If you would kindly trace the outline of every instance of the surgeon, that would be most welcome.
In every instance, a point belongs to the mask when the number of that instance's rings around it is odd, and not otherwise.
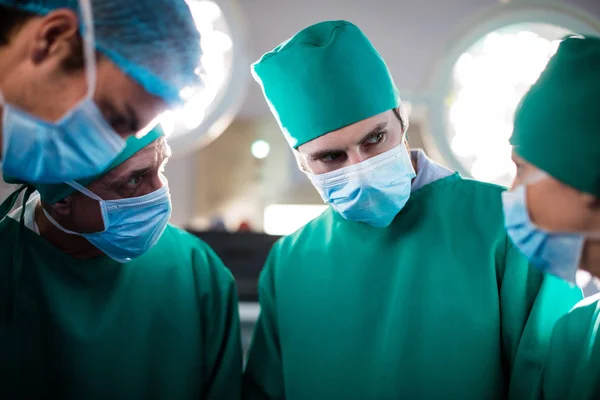
[[[145,133],[157,122],[160,113],[183,102],[180,92],[185,88],[195,88],[201,83],[196,71],[200,63],[199,35],[187,3],[183,0],[150,0],[138,1],[91,0],[0,0],[0,161],[3,172],[9,182],[57,183],[99,175],[117,156],[124,147],[126,136]]]
[[[252,66],[253,72],[300,165],[329,207],[321,216],[274,245],[259,280],[260,312],[249,353],[244,380],[244,395],[249,399],[483,399],[527,399],[535,397],[554,323],[581,298],[581,291],[530,266],[505,233],[499,187],[466,179],[430,161],[423,152],[408,150],[406,140],[407,121],[397,90],[385,62],[358,27],[347,21],[327,21],[308,27],[267,54]]]
[[[239,399],[242,375],[242,355],[235,283],[231,275],[211,249],[195,237],[167,223],[171,213],[170,189],[162,171],[170,152],[161,131],[154,130],[141,138],[129,137],[125,148],[118,157],[100,176],[64,185],[24,185],[0,207],[2,218],[20,192],[25,191],[25,206],[3,219],[0,228],[0,398],[5,399]],[[41,196],[32,195],[35,187]]]
[[[544,272],[574,283],[578,268],[584,269],[596,276],[600,276],[600,37],[572,37],[564,40],[538,80],[524,97],[515,115],[514,127],[511,142],[514,147],[513,158],[517,166],[517,175],[512,190],[503,194],[507,231],[517,247],[529,258],[533,265]],[[543,399],[598,399],[600,395],[600,339],[598,332],[600,325],[600,294],[585,300],[557,323],[554,331],[550,356],[545,367],[543,383]]]

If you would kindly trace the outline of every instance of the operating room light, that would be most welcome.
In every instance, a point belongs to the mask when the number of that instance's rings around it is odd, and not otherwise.
[[[475,179],[506,185],[512,181],[516,169],[511,161],[511,147],[508,141],[512,132],[514,112],[524,94],[537,79],[551,57],[556,51],[561,38],[571,33],[565,29],[552,25],[532,23],[510,26],[487,34],[461,55],[454,66],[453,75],[453,86],[447,104],[448,138],[452,152]]]
[[[258,159],[263,159],[267,157],[270,152],[270,147],[269,143],[263,140],[258,140],[254,142],[253,142],[251,146],[251,152],[254,157]]]
[[[220,8],[215,2],[211,1],[206,1],[198,1],[191,3],[190,7],[195,19],[197,20],[213,22],[221,18],[222,13]]]
[[[203,88],[183,88],[181,94],[187,100],[185,104],[179,108],[165,113],[160,117],[161,125],[167,135],[179,135],[199,127],[203,122],[210,111],[211,107],[226,83],[230,69],[231,52],[233,51],[233,43],[231,37],[224,31],[226,26],[221,10],[218,4],[212,1],[187,0],[201,36],[202,57],[198,71],[202,78]]]

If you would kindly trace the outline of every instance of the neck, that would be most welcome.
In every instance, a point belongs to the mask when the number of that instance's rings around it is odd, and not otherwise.
[[[409,155],[411,162],[412,165],[416,175],[417,173],[418,175],[418,165],[417,154],[412,152],[411,151],[410,147],[408,147],[408,144],[406,144]],[[414,177],[412,181],[414,181],[415,178]]]
[[[83,237],[76,235],[66,233],[57,228],[46,216],[43,211],[41,202],[37,203],[35,213],[35,219],[41,236],[50,243],[66,254],[77,259],[89,259],[98,257],[104,254]],[[45,209],[56,220],[57,218],[51,209]]]
[[[589,272],[593,275],[600,278],[600,239],[595,240],[588,240],[585,245],[582,256],[582,260],[581,267]]]

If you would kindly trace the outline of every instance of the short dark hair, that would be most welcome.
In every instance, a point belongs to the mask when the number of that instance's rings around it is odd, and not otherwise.
[[[406,131],[408,127],[408,122],[407,117],[403,111],[402,106],[400,106],[393,109],[394,113],[400,122],[403,133],[406,133]]]
[[[25,23],[35,16],[35,14],[12,7],[0,5],[0,46],[8,45],[12,35],[18,31]]]
[[[0,5],[0,47],[5,46],[9,44],[12,36],[16,33],[31,19],[37,16],[36,14],[13,7],[2,5]],[[70,56],[62,62],[62,66],[67,71],[73,71],[82,69],[85,64],[83,52],[83,43],[80,35],[77,35],[77,39],[72,44],[72,52]]]

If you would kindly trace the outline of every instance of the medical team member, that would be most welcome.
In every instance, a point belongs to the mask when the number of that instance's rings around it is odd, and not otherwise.
[[[97,175],[104,170],[125,146],[124,137],[145,131],[166,108],[181,103],[180,91],[185,87],[198,85],[200,79],[196,73],[200,60],[199,36],[189,8],[184,0],[161,0],[129,1],[102,0],[0,0],[0,159],[4,175],[11,177],[10,181],[56,183]]]
[[[169,189],[162,171],[170,152],[161,131],[154,130],[140,139],[130,138],[125,149],[107,170],[98,177],[65,185],[35,185],[40,194],[0,223],[0,399],[61,399],[236,399],[240,397],[242,358],[236,288],[233,278],[213,251],[199,239],[167,223],[171,212]],[[33,190],[31,186],[24,185],[26,199]],[[10,203],[16,199],[18,191],[5,202]],[[1,218],[9,207],[3,204]]]
[[[327,21],[306,28],[264,56],[253,67],[253,73],[300,164],[330,208],[294,234],[282,239],[273,247],[260,278],[259,291],[261,310],[249,353],[243,388],[247,399],[506,399],[527,399],[534,395],[554,322],[582,298],[579,290],[532,267],[510,242],[504,229],[500,187],[465,179],[430,161],[423,152],[408,151],[405,142],[407,120],[396,88],[385,62],[359,28],[346,21]]]
[[[514,150],[513,157],[517,166],[517,175],[511,192],[505,192],[503,196],[507,231],[517,247],[529,258],[533,265],[546,273],[574,282],[577,269],[583,268],[596,276],[600,276],[600,37],[573,37],[564,40],[540,77],[525,96],[515,115],[514,130],[511,140]],[[600,347],[598,333],[600,322],[600,294],[585,300],[557,323],[553,336],[550,356],[546,364],[543,383],[543,398],[548,399],[600,399]]]

